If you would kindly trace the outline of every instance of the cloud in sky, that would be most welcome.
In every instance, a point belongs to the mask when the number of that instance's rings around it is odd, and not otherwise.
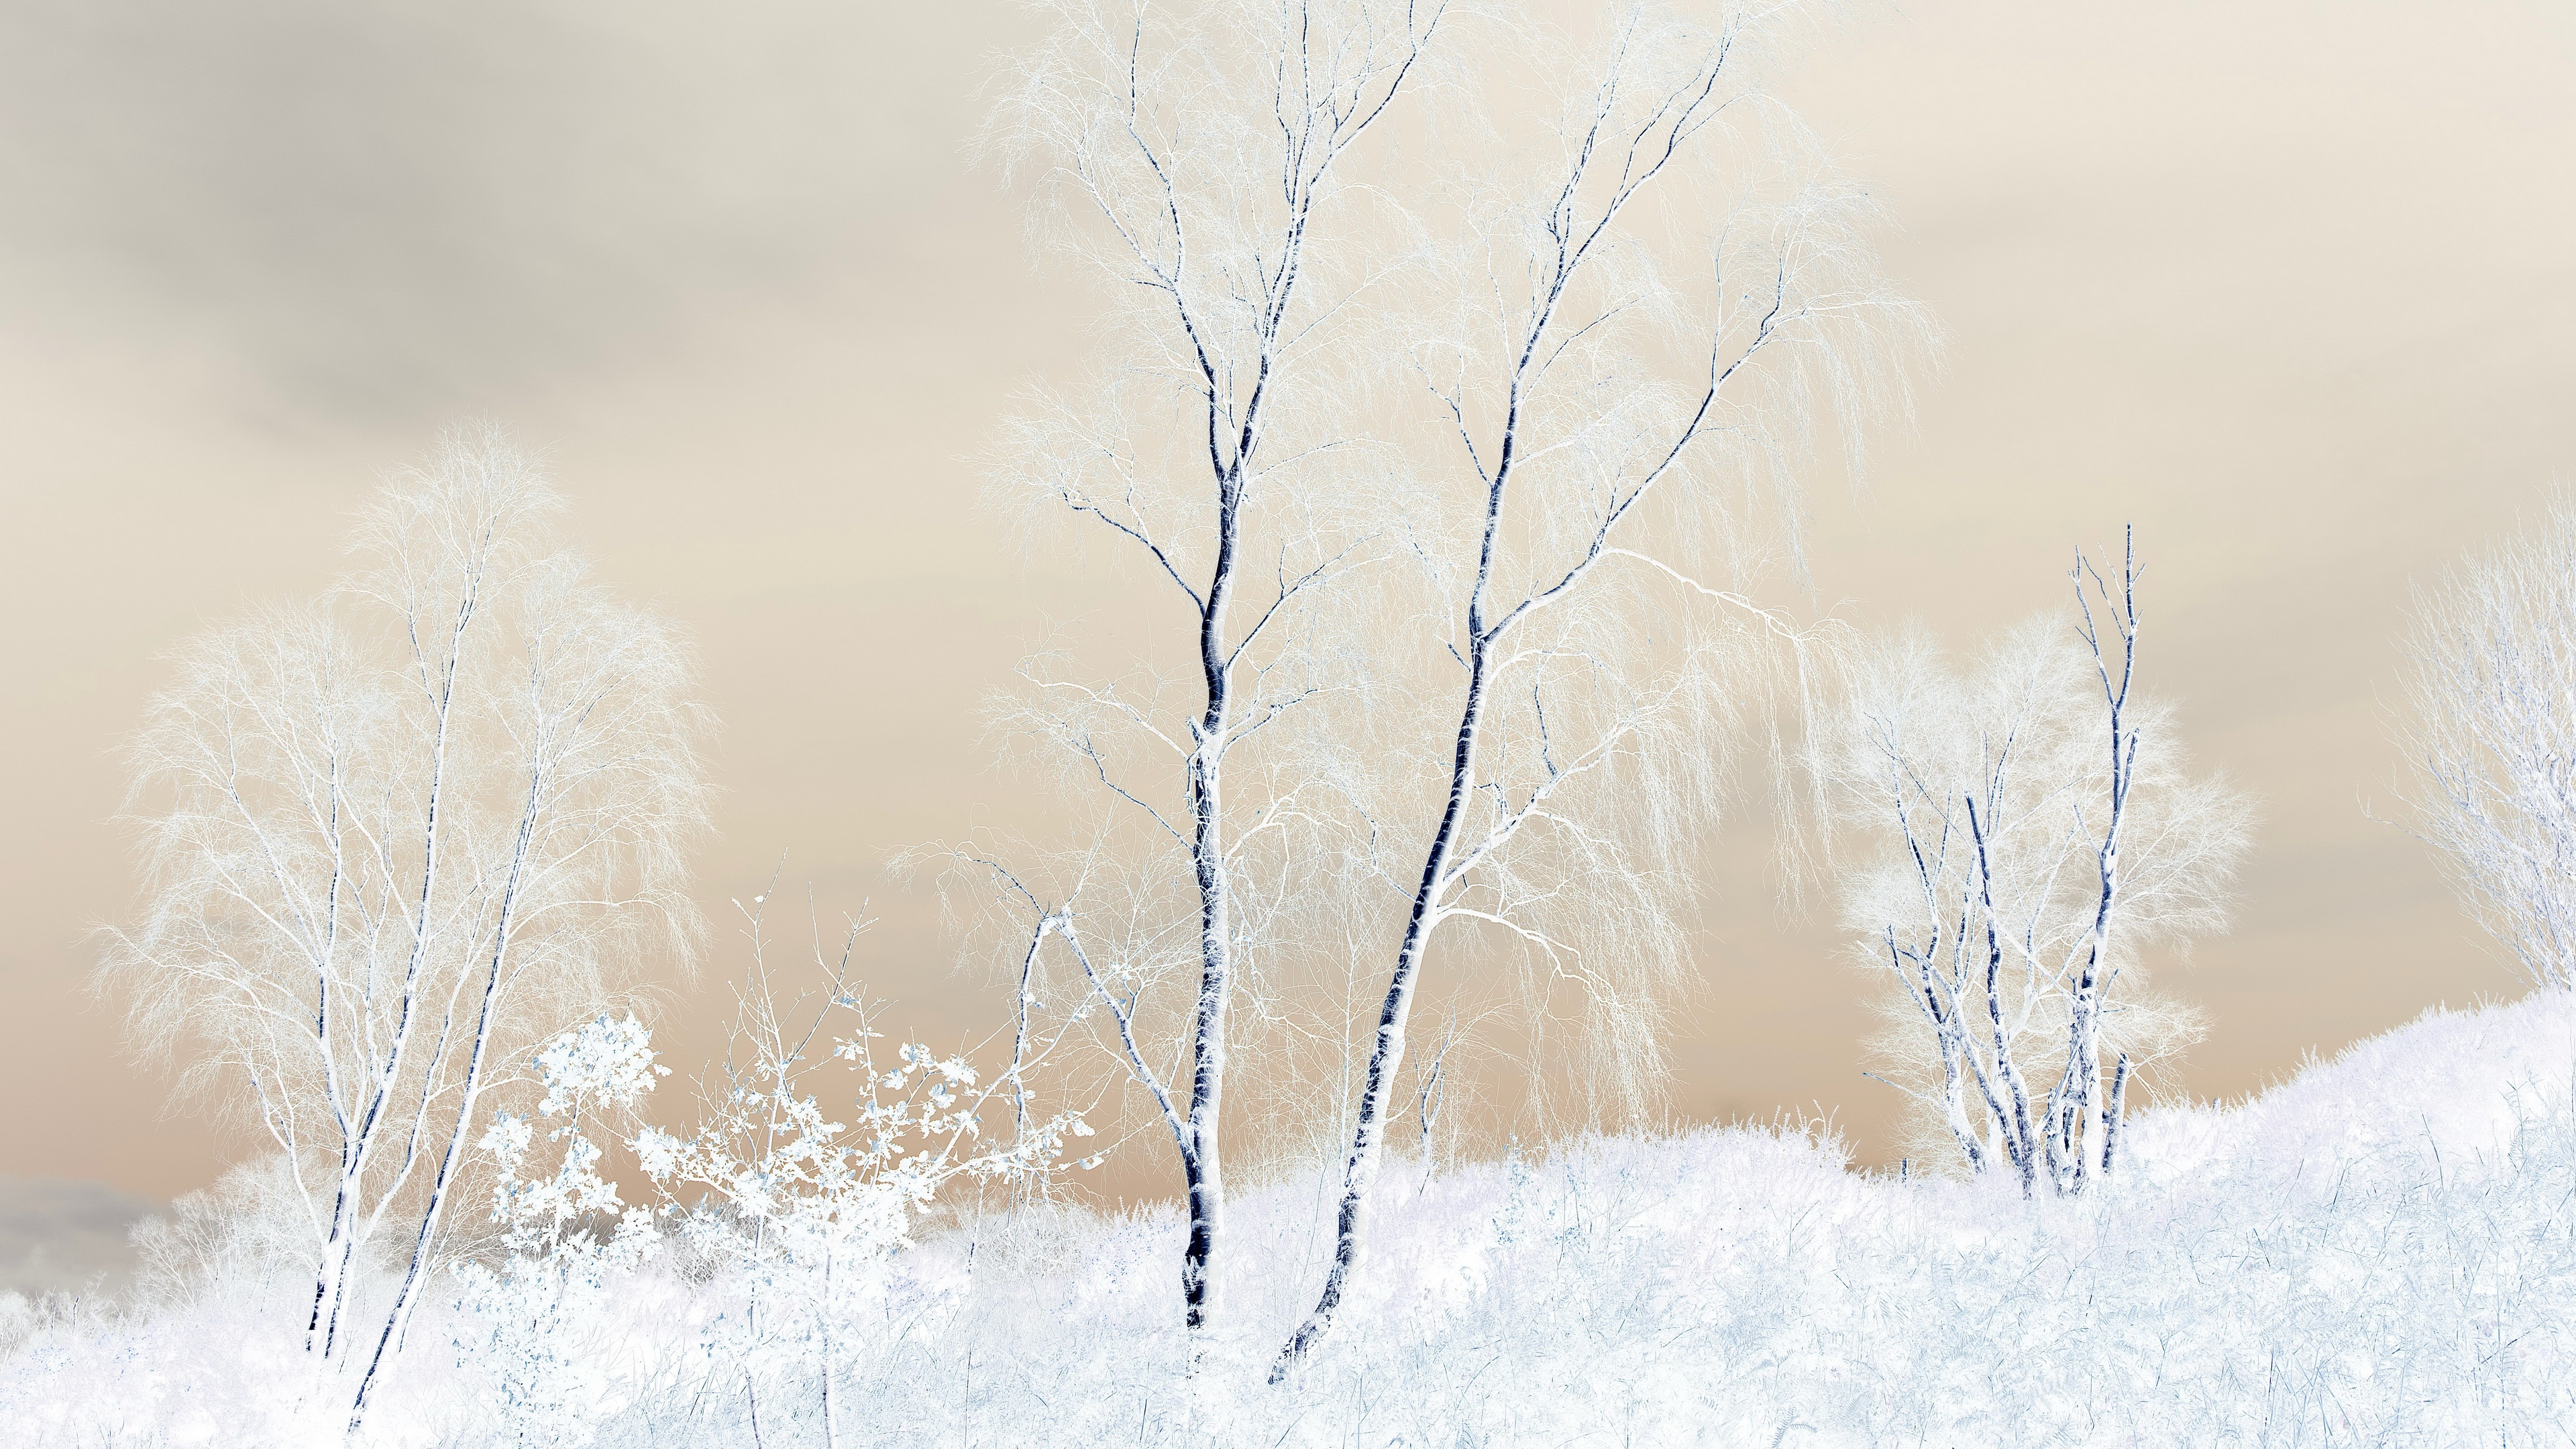
[[[162,1210],[164,1204],[92,1181],[0,1174],[0,1291],[13,1290],[29,1294],[76,1289],[103,1275],[111,1284],[131,1274],[135,1261],[128,1237],[135,1223]]]
[[[914,135],[939,109],[893,104],[879,88],[838,84],[902,26],[873,7],[804,3],[709,9],[659,1],[602,8],[551,0],[349,7],[318,0],[258,0],[215,8],[170,0],[14,5],[0,59],[0,178],[12,215],[0,235],[0,313],[93,329],[191,330],[245,365],[298,406],[364,421],[444,414],[462,390],[535,386],[611,364],[666,337],[697,307],[746,288],[794,288],[861,230],[907,156],[946,161],[955,138]]]

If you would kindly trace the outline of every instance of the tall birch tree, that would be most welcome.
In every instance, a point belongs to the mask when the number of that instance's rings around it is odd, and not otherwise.
[[[1771,703],[1775,678],[1804,679],[1822,638],[1742,591],[1762,553],[1795,548],[1797,482],[1815,422],[1836,429],[1856,463],[1860,422],[1902,382],[1899,365],[1929,337],[1921,311],[1891,295],[1859,230],[1871,213],[1866,194],[1832,177],[1803,128],[1762,86],[1791,41],[1795,10],[1722,10],[1706,24],[1675,10],[1626,6],[1586,59],[1534,45],[1544,67],[1579,77],[1529,175],[1515,184],[1507,152],[1481,158],[1438,272],[1448,313],[1422,330],[1410,353],[1447,446],[1421,463],[1424,493],[1444,505],[1410,535],[1454,681],[1427,750],[1406,762],[1439,782],[1410,819],[1367,809],[1369,837],[1405,840],[1416,853],[1343,1163],[1334,1255],[1316,1305],[1279,1356],[1282,1376],[1326,1334],[1356,1274],[1391,1117],[1414,1093],[1404,1075],[1412,1014],[1440,927],[1474,922],[1575,984],[1601,1048],[1588,1063],[1636,1106],[1660,1072],[1657,999],[1687,964],[1677,911],[1691,897],[1690,846],[1713,817],[1734,732]]]
[[[1091,852],[1057,898],[1042,900],[1007,869],[998,876],[1032,911],[1029,962],[1051,936],[1079,958],[1081,984],[1109,1006],[1125,1065],[1145,1087],[1177,1153],[1190,1227],[1180,1276],[1188,1327],[1207,1327],[1216,1311],[1225,1186],[1222,1126],[1229,1077],[1230,1011],[1267,908],[1243,890],[1249,837],[1284,828],[1295,812],[1277,769],[1259,768],[1249,799],[1236,794],[1259,736],[1328,689],[1300,617],[1353,559],[1358,539],[1316,477],[1344,464],[1357,438],[1333,374],[1369,277],[1352,229],[1370,199],[1347,179],[1351,156],[1407,94],[1446,11],[1442,0],[1223,0],[1163,6],[1056,0],[1052,38],[1020,65],[1022,80],[1000,115],[994,141],[1017,163],[1041,167],[1060,206],[1058,235],[1111,283],[1115,360],[1076,389],[1046,396],[1013,427],[999,487],[1052,536],[1085,529],[1135,556],[1172,606],[1173,638],[1191,662],[1182,679],[1085,679],[1056,657],[1030,662],[1030,701],[1014,723],[1055,750],[1134,833],[1133,844]],[[1171,974],[1192,978],[1182,1061],[1139,1028],[1140,995]]]

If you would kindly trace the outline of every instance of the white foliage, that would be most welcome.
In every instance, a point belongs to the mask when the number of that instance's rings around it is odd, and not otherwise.
[[[541,1177],[522,1176],[537,1124],[513,1113],[499,1113],[478,1144],[498,1169],[491,1217],[505,1228],[506,1254],[495,1267],[469,1261],[458,1266],[461,1344],[485,1368],[494,1417],[518,1445],[535,1446],[575,1442],[618,1403],[590,1335],[611,1309],[615,1279],[634,1270],[659,1239],[651,1209],[626,1209],[615,1186],[597,1173],[604,1151],[581,1130],[581,1115],[629,1112],[668,1070],[655,1062],[647,1029],[630,1013],[621,1019],[602,1016],[555,1037],[530,1062],[545,1090],[538,1116],[561,1119],[545,1136],[561,1147],[557,1167]],[[622,1212],[612,1236],[569,1225]]]
[[[2576,502],[2560,496],[2540,523],[2415,593],[2400,739],[2409,756],[2416,829],[2437,848],[2463,901],[2536,986],[2576,987]]]
[[[493,1215],[508,1227],[509,1254],[497,1268],[464,1267],[464,1302],[483,1334],[477,1353],[489,1367],[497,1418],[530,1444],[574,1442],[619,1402],[583,1337],[663,1240],[666,1220],[730,1302],[703,1317],[686,1345],[664,1356],[701,1384],[741,1390],[756,1432],[763,1399],[790,1385],[785,1413],[802,1401],[792,1385],[814,1378],[827,1442],[838,1443],[837,1386],[852,1337],[841,1320],[875,1300],[884,1259],[909,1243],[912,1224],[952,1183],[1016,1183],[1054,1171],[1064,1138],[1093,1133],[1077,1112],[1030,1121],[1018,1071],[986,1084],[968,1057],[909,1041],[881,1060],[868,1008],[847,976],[848,942],[836,966],[816,955],[821,991],[782,1003],[770,974],[761,911],[744,910],[752,949],[731,1060],[707,1115],[687,1138],[645,1125],[626,1141],[662,1199],[658,1208],[628,1207],[597,1170],[604,1153],[581,1131],[581,1116],[628,1112],[663,1074],[640,1021],[602,1017],[550,1041],[531,1062],[545,1091],[538,1115],[563,1118],[546,1136],[562,1150],[551,1174],[526,1173],[536,1124],[503,1112],[482,1139],[501,1172]],[[1016,1118],[1008,1140],[986,1141],[981,1111],[1007,1085]],[[856,1089],[848,1122],[823,1108],[816,1085],[827,1078]],[[624,1209],[612,1237],[566,1225]]]

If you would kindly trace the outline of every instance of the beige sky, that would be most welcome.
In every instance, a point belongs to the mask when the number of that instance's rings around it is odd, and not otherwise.
[[[708,901],[748,892],[780,856],[836,903],[874,900],[873,980],[934,1026],[963,1024],[975,998],[944,971],[933,909],[881,878],[894,849],[1019,817],[974,728],[977,702],[1049,623],[1101,607],[1105,585],[1073,564],[1020,556],[976,505],[974,454],[1024,382],[1079,358],[1086,300],[1028,256],[1018,198],[965,156],[982,78],[1027,22],[1007,3],[637,5],[0,0],[0,618],[0,1100],[0,1172],[166,1196],[208,1181],[229,1150],[121,1045],[116,1007],[87,995],[88,931],[127,910],[134,881],[111,748],[160,678],[159,650],[253,598],[317,589],[376,469],[415,457],[442,423],[489,414],[550,453],[604,574],[696,634],[721,735],[719,837],[702,859]],[[2365,818],[2396,764],[2380,717],[2407,587],[2527,510],[2576,458],[2576,17],[2545,3],[1975,4],[1863,14],[1791,79],[1788,94],[1889,204],[1888,267],[1949,329],[1950,367],[1923,389],[1918,430],[1883,438],[1870,495],[1816,498],[1817,589],[1864,625],[1920,616],[1955,644],[2062,600],[2069,554],[2135,520],[2150,562],[2150,679],[2181,705],[2194,752],[2254,788],[2264,810],[2237,928],[2166,978],[2213,1017],[2188,1076],[2198,1092],[2235,1093],[2434,1004],[2511,990],[2410,840]],[[1711,986],[1676,1046],[1685,1116],[1833,1110],[1870,1157],[1886,1147],[1894,1104],[1856,1071],[1865,1017],[1829,917],[1778,918],[1750,836],[1718,851],[1698,961]]]

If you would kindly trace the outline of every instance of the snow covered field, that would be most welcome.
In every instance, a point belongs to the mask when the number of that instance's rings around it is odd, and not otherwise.
[[[845,1269],[829,1321],[773,1310],[759,1333],[745,1333],[738,1281],[693,1282],[676,1253],[553,1300],[545,1322],[477,1316],[451,1285],[419,1322],[367,1441],[380,1444],[751,1445],[785,1445],[824,1444],[819,1371],[829,1352],[842,1444],[1143,1445],[2550,1444],[2576,1434],[2576,996],[2547,992],[2513,1005],[2426,1016],[2240,1106],[2154,1109],[2134,1120],[2134,1169],[2082,1201],[2022,1203],[2006,1182],[1899,1181],[1845,1171],[1833,1143],[1747,1128],[1585,1144],[1541,1160],[1482,1164],[1394,1185],[1361,1299],[1299,1380],[1272,1389],[1265,1374],[1330,1248],[1329,1194],[1321,1185],[1276,1187],[1241,1200],[1231,1281],[1240,1333],[1222,1339],[1194,1385],[1181,1374],[1175,1216],[1054,1214],[932,1237],[860,1283]],[[306,1395],[292,1273],[265,1283],[238,1265],[151,1310],[0,1301],[0,1438],[32,1447],[335,1442],[345,1393]]]

